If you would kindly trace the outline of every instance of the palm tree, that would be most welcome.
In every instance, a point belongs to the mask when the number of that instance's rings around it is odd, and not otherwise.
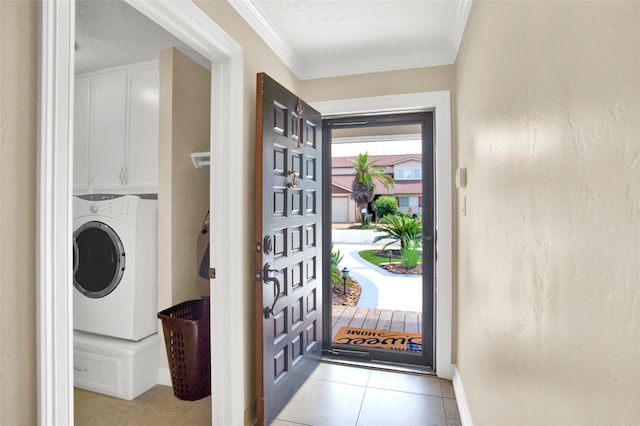
[[[392,177],[378,170],[376,165],[376,161],[369,161],[369,157],[368,152],[363,154],[358,154],[356,160],[349,160],[355,169],[356,173],[352,186],[352,192],[350,197],[355,201],[358,207],[365,206],[373,199],[375,192],[376,185],[374,180],[381,182],[388,191],[395,182]]]

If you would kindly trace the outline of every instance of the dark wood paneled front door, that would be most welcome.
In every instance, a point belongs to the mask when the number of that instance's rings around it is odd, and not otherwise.
[[[259,424],[269,424],[314,370],[322,354],[322,291],[321,208],[322,170],[321,163],[322,123],[320,114],[264,73],[257,76],[255,219],[256,223],[256,331],[258,419]]]

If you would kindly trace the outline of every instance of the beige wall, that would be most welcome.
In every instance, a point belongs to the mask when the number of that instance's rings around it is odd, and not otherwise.
[[[208,151],[210,137],[211,73],[176,49],[167,49],[160,52],[160,130],[158,208],[158,303],[159,311],[188,300],[200,299],[196,244],[203,220],[209,208],[209,169],[195,169],[190,153]],[[160,366],[167,368],[168,362],[164,345],[160,349]]]
[[[0,249],[0,425],[36,425],[36,333],[35,256],[36,130],[36,2],[14,2],[0,1]]]
[[[466,198],[468,215],[459,218],[457,362],[475,425],[604,425],[640,424],[640,298],[637,291],[640,274],[640,31],[640,2],[474,2],[457,63],[457,121],[459,140],[458,164],[468,169],[468,186],[457,195]]]
[[[376,73],[301,81],[301,95],[308,102],[356,98],[432,91],[449,90],[453,93],[455,88],[455,74],[453,66],[443,66],[439,67],[422,68],[407,70]]]
[[[209,169],[195,169],[190,153],[208,151],[210,136],[211,73],[176,49],[168,49],[160,52],[160,133],[158,202],[159,206],[159,245],[158,249],[159,279],[159,308],[162,309],[189,300],[200,298],[197,269],[196,242],[204,219],[209,207]]]

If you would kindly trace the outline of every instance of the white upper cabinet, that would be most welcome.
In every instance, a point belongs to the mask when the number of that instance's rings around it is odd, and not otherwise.
[[[127,150],[126,177],[127,185],[144,190],[157,190],[158,172],[159,130],[159,74],[157,69],[151,69],[129,74],[128,78],[129,96],[129,133]]]
[[[123,193],[146,193],[157,192],[159,125],[159,80],[158,63],[154,62],[83,75],[76,78],[76,89],[74,157],[74,193],[106,192]],[[88,90],[88,102],[84,100]]]
[[[90,116],[89,112],[90,108],[90,81],[86,79],[77,79],[75,86],[75,97],[74,103],[75,107],[74,128],[74,137],[73,152],[74,150],[73,170],[74,192],[85,193],[89,191],[89,136],[90,128],[89,124]]]
[[[127,115],[126,106],[127,95],[126,90],[126,76],[116,74],[103,76],[92,80],[90,111],[90,165],[89,169],[92,179],[91,185],[93,190],[100,191],[118,188],[123,185],[122,177],[125,158],[126,122]]]

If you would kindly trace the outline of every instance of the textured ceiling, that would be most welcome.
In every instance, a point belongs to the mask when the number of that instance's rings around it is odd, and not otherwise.
[[[207,60],[145,16],[123,1],[82,0],[76,2],[76,37],[75,70],[77,74],[150,60],[158,59],[160,50],[171,47],[175,47],[209,69],[211,64]]]
[[[442,1],[424,0],[230,0],[231,4],[263,38],[290,68],[302,79],[450,64],[454,62],[471,5],[471,0],[446,0]]]

